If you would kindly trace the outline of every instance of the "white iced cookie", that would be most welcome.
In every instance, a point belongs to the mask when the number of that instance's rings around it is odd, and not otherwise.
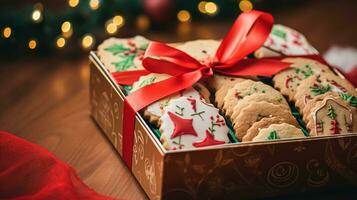
[[[177,46],[176,48],[182,51],[183,51],[199,61],[200,62],[206,64],[206,63],[211,61],[215,55],[217,49],[220,44],[220,41],[214,40],[196,40],[192,41],[186,42],[181,45]]]
[[[98,50],[97,53],[101,60],[105,66],[110,72],[125,71],[141,69],[143,68],[142,61],[144,54],[149,42],[150,41],[141,36],[136,36],[132,38],[110,38],[106,40],[98,46]]]
[[[285,139],[292,138],[305,137],[305,136],[301,130],[301,129],[295,127],[295,126],[285,123],[281,123],[283,124],[273,124],[266,128],[261,129],[256,137],[254,137],[252,141],[263,141],[268,140]]]
[[[159,124],[159,119],[162,115],[164,111],[164,106],[165,108],[169,104],[172,99],[176,99],[182,96],[200,99],[205,99],[208,103],[209,101],[209,91],[202,85],[198,83],[192,87],[179,92],[157,101],[151,104],[144,109],[144,117],[154,124],[157,125]],[[138,81],[134,83],[130,92],[131,93],[147,85],[149,85],[166,79],[170,77],[170,75],[164,74],[151,73],[151,74],[144,76],[140,77]]]
[[[171,101],[169,105],[164,110],[165,114],[160,117],[161,124],[160,128],[161,134],[161,140],[165,148],[169,150],[184,149],[189,149],[229,143],[228,132],[228,128],[223,117],[219,114],[219,110],[211,104],[208,104],[202,100],[194,98],[181,97]]]
[[[272,30],[269,36],[262,47],[255,52],[255,56],[259,58],[266,57],[286,55],[301,55],[314,54],[318,54],[318,52],[307,40],[302,34],[295,30],[286,26],[281,25],[277,24],[279,25],[274,25]]]

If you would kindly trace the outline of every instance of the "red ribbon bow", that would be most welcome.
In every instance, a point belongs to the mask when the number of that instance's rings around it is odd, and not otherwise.
[[[269,35],[271,31],[274,21],[273,17],[268,13],[257,11],[251,11],[242,14],[237,18],[231,29],[221,43],[215,55],[214,59],[207,64],[203,64],[184,52],[162,43],[154,42],[150,42],[145,54],[143,61],[144,70],[140,70],[112,73],[118,84],[129,85],[138,80],[139,77],[150,73],[164,73],[173,76],[167,79],[144,87],[128,95],[124,102],[123,137],[123,159],[131,169],[132,159],[135,113],[154,102],[160,99],[190,87],[202,78],[211,76],[215,73],[232,76],[255,75],[266,76],[270,76],[289,66],[289,64],[276,59],[251,59],[246,57],[262,46]]]

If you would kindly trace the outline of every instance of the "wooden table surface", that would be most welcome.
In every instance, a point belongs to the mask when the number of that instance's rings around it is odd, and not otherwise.
[[[14,60],[2,59],[0,69],[0,130],[5,130],[40,145],[54,153],[57,157],[73,166],[85,183],[98,192],[103,194],[126,199],[147,199],[146,195],[132,176],[109,143],[90,117],[89,108],[89,71],[87,54],[75,59],[52,56],[48,57],[26,58]],[[347,45],[357,47],[357,26],[349,23],[357,18],[356,1],[313,1],[304,6],[300,6],[295,9],[276,13],[277,22],[285,24],[304,32],[314,46],[323,52],[332,44]],[[147,33],[143,35],[156,40],[167,41],[180,41],[201,38],[223,38],[224,32],[220,30],[227,30],[231,22],[196,24],[185,29],[177,31],[177,34],[163,33]]]

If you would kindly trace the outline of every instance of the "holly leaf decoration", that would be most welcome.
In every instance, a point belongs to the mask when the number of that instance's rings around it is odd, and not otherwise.
[[[130,54],[132,55],[122,56],[121,55],[122,60],[118,62],[112,62],[112,63],[115,67],[117,72],[118,71],[125,71],[130,68],[135,66],[133,61],[135,57],[135,54]]]
[[[347,102],[352,106],[357,108],[357,99],[356,97],[352,95],[348,95],[347,93],[339,93],[340,97],[345,101]]]
[[[113,54],[113,55],[117,55],[124,52],[129,52],[130,50],[130,48],[125,47],[121,44],[114,44],[110,46],[104,49],[104,50],[109,52]]]
[[[273,28],[272,33],[274,35],[281,38],[281,39],[286,40],[286,32],[283,31],[275,28]]]
[[[328,108],[328,113],[326,114],[330,117],[328,118],[335,119],[337,115],[334,109],[330,104]]]
[[[278,136],[276,131],[271,131],[268,136],[267,139],[269,140],[273,140],[280,139],[279,136]]]
[[[324,85],[320,85],[312,87],[311,88],[311,93],[315,96],[323,94],[331,90],[331,86],[330,85],[322,86]]]

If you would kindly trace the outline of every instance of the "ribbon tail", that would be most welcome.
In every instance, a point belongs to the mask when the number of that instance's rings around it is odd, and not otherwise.
[[[138,81],[141,76],[144,76],[149,74],[152,72],[145,70],[134,70],[132,71],[114,72],[112,73],[112,77],[115,79],[116,83],[123,85],[131,85],[135,82]]]
[[[123,137],[122,141],[123,153],[123,159],[130,170],[132,163],[133,145],[134,141],[135,119],[135,113],[154,102],[160,99],[190,87],[202,78],[203,74],[201,70],[194,70],[196,71],[186,73],[181,75],[172,77],[168,79],[146,86],[128,95],[124,102],[123,119],[123,125],[122,129]]]
[[[225,75],[234,76],[247,76],[251,75],[256,76],[271,76],[287,68],[292,64],[288,62],[283,62],[279,60],[271,59],[244,59],[237,64],[231,67],[220,69],[219,68],[214,71],[216,71],[221,74]]]

